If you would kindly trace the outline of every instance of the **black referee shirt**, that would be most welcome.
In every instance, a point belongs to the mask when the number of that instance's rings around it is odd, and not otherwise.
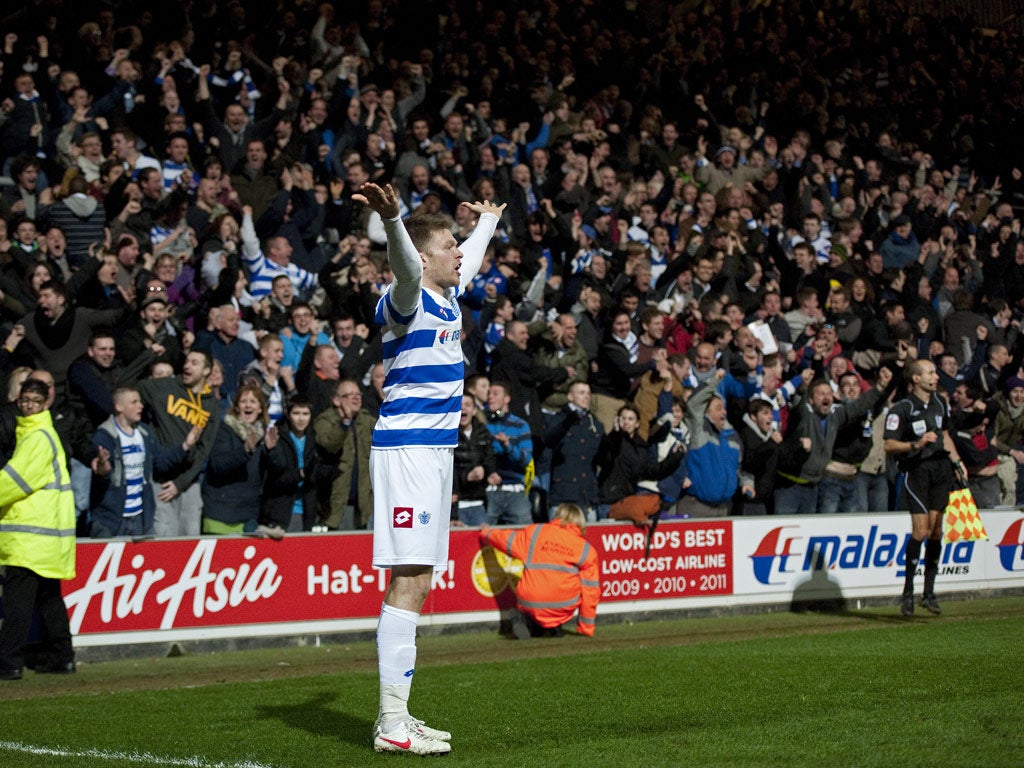
[[[948,459],[948,452],[945,447],[944,435],[949,422],[950,415],[948,407],[934,392],[927,402],[923,402],[913,395],[897,402],[890,408],[885,424],[884,438],[906,442],[915,443],[929,431],[935,432],[938,437],[936,441],[908,454],[898,454],[896,458],[902,471],[913,469],[925,461],[939,458]]]

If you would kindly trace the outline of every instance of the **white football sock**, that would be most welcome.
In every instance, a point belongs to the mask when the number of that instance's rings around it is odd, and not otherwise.
[[[409,717],[407,702],[409,698],[416,657],[416,631],[419,614],[384,604],[378,624],[377,637],[378,662],[380,685],[380,708],[383,724]]]

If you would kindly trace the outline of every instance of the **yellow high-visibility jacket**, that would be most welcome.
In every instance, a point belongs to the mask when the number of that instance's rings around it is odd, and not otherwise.
[[[0,564],[23,567],[47,578],[70,579],[75,576],[75,504],[63,449],[48,410],[38,414],[18,417],[16,432],[17,444],[12,458],[0,471]]]

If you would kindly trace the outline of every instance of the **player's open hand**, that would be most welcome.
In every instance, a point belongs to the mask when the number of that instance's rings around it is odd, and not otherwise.
[[[473,203],[465,202],[459,204],[480,215],[487,213],[491,213],[500,218],[507,204],[508,203],[504,203],[499,206],[494,204],[489,201],[477,201]]]
[[[398,196],[393,187],[389,183],[382,188],[373,182],[366,182],[361,187],[359,193],[353,195],[353,200],[365,204],[385,219],[392,219],[398,216],[400,211],[399,207]]]

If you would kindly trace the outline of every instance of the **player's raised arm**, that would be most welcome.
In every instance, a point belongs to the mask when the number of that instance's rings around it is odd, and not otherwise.
[[[365,204],[380,215],[387,235],[387,250],[389,262],[395,277],[390,293],[392,306],[400,313],[409,313],[417,306],[421,292],[423,268],[420,256],[399,216],[400,212],[398,196],[391,184],[381,187],[371,182],[362,184],[360,193],[352,195],[355,201]]]
[[[488,201],[482,202],[478,201],[474,203],[463,202],[462,205],[478,214],[480,218],[474,230],[468,239],[461,245],[460,249],[463,255],[463,261],[460,278],[462,287],[467,286],[479,272],[485,252],[506,204],[496,205]]]

